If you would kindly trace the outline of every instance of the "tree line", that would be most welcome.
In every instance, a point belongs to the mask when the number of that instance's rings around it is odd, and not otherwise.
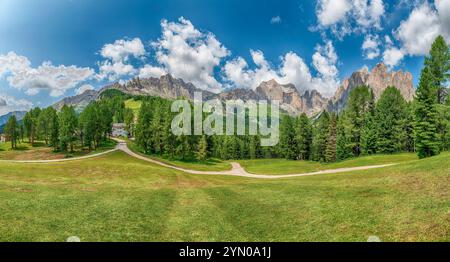
[[[136,143],[146,153],[181,159],[194,158],[201,160],[211,157],[223,159],[244,159],[281,157],[289,159],[295,159],[331,162],[348,158],[379,153],[416,152],[421,158],[435,155],[450,148],[450,98],[445,89],[449,79],[450,58],[448,46],[440,35],[431,46],[430,54],[426,57],[414,100],[410,102],[406,101],[396,87],[387,87],[376,102],[372,89],[366,86],[360,86],[351,91],[345,109],[338,114],[324,111],[317,118],[309,119],[304,113],[297,117],[283,115],[280,122],[280,143],[274,147],[261,147],[259,136],[246,135],[220,136],[174,136],[170,131],[170,124],[174,115],[170,111],[171,101],[155,97],[144,98],[136,126]]]
[[[17,148],[17,142],[24,142],[26,138],[33,147],[37,141],[44,141],[45,145],[53,147],[54,151],[73,152],[75,145],[80,145],[86,147],[90,150],[98,148],[102,142],[107,140],[111,133],[113,123],[120,123],[126,120],[129,122],[133,120],[133,113],[131,109],[125,108],[124,102],[124,98],[120,96],[116,96],[110,97],[106,96],[101,99],[90,103],[79,115],[72,106],[64,105],[59,112],[51,106],[44,109],[37,107],[27,112],[21,122],[17,121],[16,116],[11,116],[5,126],[4,132],[10,141],[13,149]]]

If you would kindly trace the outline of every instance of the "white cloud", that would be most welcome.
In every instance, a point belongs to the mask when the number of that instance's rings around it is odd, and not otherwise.
[[[410,55],[423,55],[427,54],[432,43],[441,32],[441,27],[438,13],[430,7],[429,3],[425,3],[414,9],[406,20],[402,21],[395,33],[396,38],[400,41],[404,50]]]
[[[134,66],[129,63],[129,58],[132,57],[140,59],[144,57],[146,53],[145,48],[142,42],[139,38],[135,38],[130,40],[124,39],[120,39],[111,44],[105,44],[102,48],[100,52],[101,56],[106,59],[99,63],[99,74],[96,76],[100,79],[104,79],[107,78],[111,81],[115,81],[121,77],[135,74],[137,71]]]
[[[93,86],[88,84],[85,84],[81,86],[76,90],[75,94],[76,92],[76,95],[79,95],[84,93],[85,91],[90,90],[94,90],[94,87]]]
[[[430,48],[435,39],[439,35],[443,35],[447,42],[450,42],[450,0],[436,0],[434,7],[426,1],[421,3],[414,3],[416,5],[407,18],[401,22],[399,26],[394,32],[395,39],[398,40],[399,47],[395,47],[393,41],[389,36],[385,36],[386,48],[383,54],[383,59],[388,66],[392,67],[396,65],[406,56],[418,56],[428,54]]]
[[[145,50],[144,46],[142,42],[139,38],[135,38],[131,40],[121,39],[117,40],[112,44],[108,44],[104,45],[100,52],[103,57],[110,59],[115,62],[125,61],[131,56],[138,58],[145,55]]]
[[[347,0],[319,0],[316,10],[316,14],[318,18],[319,22],[322,26],[330,26],[342,21],[346,18],[347,13],[351,8],[351,3]]]
[[[129,64],[125,64],[125,63],[121,61],[117,62],[105,61],[99,65],[99,68],[100,72],[98,76],[100,80],[101,79],[107,78],[111,81],[114,81],[123,76],[131,75],[135,73],[137,71],[136,70],[133,66]]]
[[[159,67],[150,65],[145,65],[145,66],[139,69],[139,77],[142,78],[155,77],[157,78],[163,75],[167,74],[167,73],[164,68]]]
[[[383,17],[385,10],[384,4],[382,0],[318,0],[316,8],[316,14],[318,21],[318,29],[331,29],[331,32],[339,38],[342,39],[344,36],[353,32],[365,32],[374,29],[381,30],[381,18]]]
[[[270,23],[273,24],[277,24],[282,22],[280,21],[282,21],[280,16],[275,16],[271,18]]]
[[[189,20],[182,17],[176,22],[169,22],[166,20],[161,21],[162,31],[162,37],[157,41],[152,43],[156,51],[156,60],[162,66],[156,67],[148,67],[140,73],[149,72],[154,75],[165,73],[170,73],[175,77],[184,79],[185,81],[193,83],[196,87],[211,91],[219,91],[223,86],[214,78],[214,69],[219,66],[222,59],[229,55],[229,51],[220,43],[212,33],[203,33],[196,29]]]
[[[450,39],[450,0],[436,0],[435,3],[436,8],[438,12],[440,23],[442,28],[441,29],[442,34],[445,35],[447,40]]]
[[[81,68],[73,65],[69,66],[62,65],[54,66],[51,62],[47,61],[35,68],[31,67],[31,62],[24,56],[20,56],[13,52],[10,52],[5,55],[0,55],[0,76],[6,75],[9,85],[20,90],[24,90],[28,95],[34,95],[43,90],[49,91],[50,95],[55,97],[63,95],[68,90],[73,88],[78,84],[86,80],[92,76],[95,72],[90,68]]]
[[[13,97],[9,96],[5,94],[0,94],[0,116],[8,113],[14,111],[26,111],[32,108],[32,104],[30,101],[23,99],[17,99]]]
[[[370,60],[375,58],[379,56],[380,55],[380,51],[379,47],[380,43],[379,38],[377,35],[372,35],[368,34],[370,35],[366,35],[362,46],[363,53],[365,58]]]
[[[224,76],[230,87],[255,89],[262,81],[267,81],[273,79],[282,84],[293,83],[300,92],[308,90],[316,89],[326,96],[331,96],[334,92],[339,82],[337,78],[338,71],[335,65],[337,62],[337,57],[332,44],[329,40],[325,45],[316,47],[316,52],[313,56],[313,65],[318,73],[316,77],[312,77],[309,68],[302,59],[295,52],[290,52],[281,57],[281,62],[279,67],[275,69],[271,68],[261,51],[256,51],[250,50],[253,62],[257,67],[251,70],[246,62],[241,56],[226,63],[223,69]]]
[[[386,65],[390,68],[394,67],[396,65],[403,59],[404,55],[404,51],[395,47],[390,47],[384,51],[383,56],[383,60]]]

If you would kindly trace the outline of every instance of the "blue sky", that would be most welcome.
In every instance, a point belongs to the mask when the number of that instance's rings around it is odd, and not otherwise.
[[[202,88],[217,91],[228,88],[254,88],[259,82],[273,78],[281,82],[293,82],[299,90],[317,89],[329,97],[345,77],[364,66],[371,68],[378,62],[386,62],[391,69],[411,71],[416,85],[424,56],[432,40],[438,34],[442,34],[449,40],[449,26],[450,0],[422,1],[344,0],[292,1],[191,1],[171,0],[167,1],[45,0],[38,1],[16,0],[0,0],[0,113],[35,106],[47,106],[64,97],[87,89],[98,88],[109,82],[126,80],[134,76],[157,76],[164,73],[170,73],[193,83]]]

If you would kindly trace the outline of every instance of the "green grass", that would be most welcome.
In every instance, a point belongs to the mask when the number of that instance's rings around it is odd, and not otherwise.
[[[122,152],[115,152],[97,158],[58,163],[34,164],[0,163],[0,241],[64,241],[67,237],[75,235],[86,241],[366,241],[369,235],[376,235],[383,241],[450,241],[449,205],[450,181],[450,154],[446,153],[427,159],[409,161],[396,166],[355,172],[283,179],[261,180],[237,177],[198,175],[190,175],[132,158]]]
[[[4,143],[0,143],[0,160],[39,160],[58,159],[83,156],[98,153],[115,148],[116,142],[112,140],[108,140],[103,142],[102,141],[98,148],[94,150],[90,150],[86,147],[82,147],[81,145],[76,145],[73,152],[55,152],[53,148],[46,146],[43,141],[39,141],[35,142],[34,146],[28,143],[18,143],[17,149],[11,149],[11,142]]]
[[[142,103],[142,101],[131,99],[129,99],[125,101],[125,107],[128,108],[132,109],[135,116],[137,116],[139,115],[139,111]]]
[[[203,171],[225,171],[231,169],[231,165],[229,162],[218,159],[212,158],[208,159],[204,161],[198,161],[194,159],[188,159],[184,160],[176,159],[169,159],[161,157],[162,156],[144,154],[137,146],[133,141],[127,140],[127,144],[130,150],[141,155],[148,157],[173,166],[180,167],[187,169]]]
[[[350,167],[354,167],[372,165],[376,165],[394,163],[398,163],[416,160],[418,159],[417,155],[413,153],[400,153],[402,154],[384,155],[379,155],[365,156],[329,164],[312,161],[291,160],[281,159],[268,159],[242,160],[238,161],[248,172],[258,174],[278,175],[287,174],[294,174],[312,172],[323,170]]]

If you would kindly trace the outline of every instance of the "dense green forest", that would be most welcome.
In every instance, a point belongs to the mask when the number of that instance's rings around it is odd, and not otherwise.
[[[128,132],[133,135],[139,148],[147,154],[155,154],[174,159],[194,159],[203,160],[210,157],[225,159],[246,159],[279,157],[283,158],[332,162],[362,155],[381,153],[416,152],[421,158],[435,155],[442,151],[450,149],[450,98],[446,86],[449,81],[450,57],[448,46],[440,35],[431,47],[430,53],[425,59],[415,97],[412,102],[407,102],[395,87],[388,87],[376,102],[371,89],[365,86],[358,87],[351,91],[346,108],[338,114],[325,111],[310,120],[305,114],[295,117],[283,114],[280,120],[280,140],[277,146],[263,148],[260,144],[261,137],[256,135],[174,136],[171,131],[171,123],[175,114],[170,111],[172,101],[158,97],[134,96],[127,95],[117,90],[108,90],[102,93],[101,99],[90,104],[78,115],[72,107],[64,106],[59,113],[51,107],[43,109],[37,108],[33,109],[26,114],[20,125],[13,115],[5,126],[5,132],[11,139],[13,148],[26,136],[32,145],[36,140],[43,140],[49,146],[61,151],[72,151],[75,142],[94,149],[111,134],[113,123],[125,123]],[[132,110],[125,107],[124,101],[130,98],[143,101],[138,116],[135,116]]]

